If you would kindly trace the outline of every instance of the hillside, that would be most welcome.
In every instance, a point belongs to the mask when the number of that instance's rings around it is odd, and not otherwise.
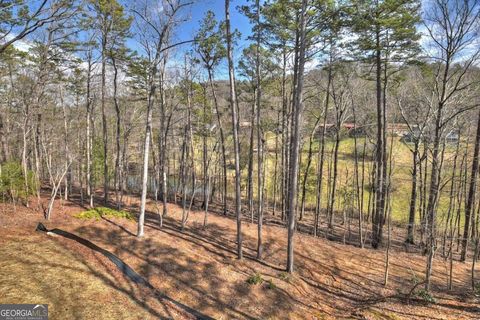
[[[383,287],[385,251],[360,248],[299,233],[296,237],[296,272],[291,276],[285,273],[281,264],[286,258],[286,229],[270,224],[264,228],[265,258],[262,262],[254,260],[256,241],[256,225],[244,222],[245,259],[238,261],[235,254],[235,224],[232,218],[210,213],[208,227],[203,229],[203,212],[192,211],[186,230],[180,232],[181,209],[170,204],[163,228],[159,229],[157,216],[153,212],[153,204],[149,202],[145,234],[143,240],[135,237],[136,221],[118,218],[103,218],[99,220],[77,219],[74,215],[85,210],[74,201],[57,201],[52,221],[44,222],[48,229],[59,228],[89,240],[98,246],[115,254],[154,286],[153,290],[134,283],[126,277],[105,257],[72,240],[35,231],[36,223],[44,219],[39,211],[18,206],[15,213],[11,205],[1,204],[0,217],[0,251],[3,258],[0,262],[0,289],[3,303],[25,300],[49,304],[51,319],[79,318],[124,319],[150,319],[163,318],[184,319],[195,318],[191,311],[217,319],[429,319],[476,319],[480,313],[480,299],[471,294],[469,288],[469,264],[454,262],[454,284],[451,293],[446,290],[446,261],[435,259],[432,293],[436,303],[426,303],[421,297],[421,286],[415,289],[418,294],[408,294],[423,277],[425,258],[417,253],[408,253],[401,247],[395,246],[391,249],[389,284]],[[131,197],[129,210],[137,211],[137,199]],[[256,279],[264,281],[257,284],[249,284]]]

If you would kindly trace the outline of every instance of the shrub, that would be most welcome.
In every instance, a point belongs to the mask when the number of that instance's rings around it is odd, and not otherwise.
[[[290,282],[291,278],[289,273],[285,272],[281,272],[278,276],[279,276],[279,278],[287,282]]]
[[[5,163],[1,165],[0,170],[0,193],[5,197],[10,200],[15,201],[18,199],[27,200],[28,196],[34,194],[38,186],[38,181],[32,171],[28,171],[26,177],[25,177],[21,164],[17,162],[11,161]]]
[[[264,281],[260,273],[256,272],[255,274],[251,276],[247,279],[247,283],[254,285],[260,284]]]
[[[427,291],[423,289],[420,290],[416,292],[416,296],[425,301],[426,302],[430,303],[434,303],[436,302],[434,297]]]
[[[476,296],[480,296],[480,283],[477,283],[474,288],[474,293]]]
[[[130,213],[125,211],[121,211],[105,207],[97,207],[77,214],[73,217],[75,217],[79,219],[94,219],[99,220],[103,217],[124,218],[130,220],[134,220],[134,216]]]
[[[273,281],[274,280],[270,279],[267,281],[267,289],[275,289],[276,287],[276,286]]]

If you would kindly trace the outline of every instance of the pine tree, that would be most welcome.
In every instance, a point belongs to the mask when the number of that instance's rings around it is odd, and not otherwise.
[[[213,102],[217,119],[217,124],[219,128],[220,140],[220,144],[222,155],[223,179],[223,212],[225,216],[227,212],[227,165],[225,139],[225,135],[221,117],[222,113],[218,101],[217,94],[214,82],[216,69],[221,62],[226,56],[226,49],[223,43],[221,25],[215,20],[215,14],[211,11],[207,11],[200,25],[200,28],[195,37],[195,50],[199,58],[199,61],[206,70],[208,75],[208,81],[213,98]]]
[[[90,4],[92,8],[93,16],[90,17],[89,21],[99,32],[99,40],[101,59],[101,101],[102,123],[102,133],[104,158],[103,169],[103,175],[104,181],[103,185],[104,193],[104,204],[108,203],[109,183],[108,152],[108,133],[106,111],[106,72],[107,62],[109,55],[118,45],[121,38],[125,38],[131,23],[131,18],[126,16],[123,6],[115,0],[90,0]]]
[[[420,20],[419,14],[420,4],[419,0],[353,0],[352,28],[357,38],[354,43],[355,54],[366,63],[372,63],[375,67],[376,99],[376,118],[377,130],[376,134],[375,173],[374,189],[375,193],[375,204],[373,214],[372,247],[376,248],[381,244],[383,236],[383,226],[385,222],[385,213],[387,190],[389,183],[387,179],[386,125],[387,117],[387,95],[388,80],[391,73],[393,62],[397,64],[409,60],[417,54],[419,36],[416,29],[416,25]]]
[[[80,12],[77,1],[69,0],[45,0],[36,5],[32,5],[29,1],[21,0],[2,0],[0,3],[0,53],[4,52],[11,45],[23,39],[38,30],[54,23],[67,22]],[[68,28],[64,28],[66,31]]]
[[[233,33],[231,32],[230,19],[230,0],[225,0],[225,34],[227,45],[227,55],[229,75],[230,95],[230,103],[232,119],[233,142],[234,146],[235,183],[235,211],[237,223],[237,256],[239,260],[243,258],[242,244],[243,238],[241,228],[241,185],[240,178],[241,180],[240,165],[240,149],[238,133],[238,106],[237,97],[233,56]]]

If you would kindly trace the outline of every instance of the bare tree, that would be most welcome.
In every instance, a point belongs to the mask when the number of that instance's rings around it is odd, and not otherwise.
[[[156,78],[158,75],[160,65],[166,63],[164,55],[166,51],[174,46],[186,43],[182,42],[169,46],[169,42],[172,30],[179,22],[178,17],[182,8],[190,4],[179,0],[180,1],[168,1],[164,4],[160,15],[157,16],[149,9],[151,4],[148,0],[138,9],[133,9],[138,20],[137,24],[142,46],[146,54],[148,63],[146,72],[148,81],[147,88],[148,93],[147,98],[147,113],[146,120],[143,159],[141,205],[138,225],[137,236],[141,238],[144,234],[144,224],[147,190],[149,159],[150,137],[152,129],[152,112],[156,90]]]
[[[435,78],[432,90],[436,100],[436,107],[434,119],[435,124],[433,136],[432,155],[432,161],[427,208],[426,212],[427,216],[428,230],[427,244],[428,256],[427,260],[425,290],[430,290],[432,264],[436,247],[435,243],[436,229],[436,205],[439,193],[441,168],[440,164],[441,146],[442,135],[448,123],[459,114],[477,106],[477,104],[463,104],[451,111],[453,105],[457,105],[460,97],[465,95],[474,82],[468,77],[468,73],[478,60],[480,53],[480,47],[472,49],[472,45],[476,45],[478,38],[477,29],[480,17],[480,3],[465,1],[435,0],[428,9],[425,19],[425,25],[432,43],[431,50],[431,55],[435,62]],[[468,222],[471,217],[466,217]]]

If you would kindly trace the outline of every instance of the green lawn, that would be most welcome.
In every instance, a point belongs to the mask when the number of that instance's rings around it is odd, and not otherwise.
[[[390,151],[390,143],[393,142],[392,155],[392,173],[391,177],[392,191],[391,197],[392,219],[399,223],[407,223],[411,190],[412,154],[408,145],[402,143],[398,137],[388,137],[388,151]],[[354,138],[345,138],[340,142],[339,150],[338,173],[335,208],[342,209],[345,201],[345,195],[351,194],[354,186]],[[275,165],[275,135],[270,131],[266,136],[266,149],[269,150],[266,156],[265,170],[267,196],[269,200],[273,200],[273,192]],[[307,180],[307,189],[306,202],[307,208],[315,206],[315,189],[317,158],[317,152],[320,144],[316,140],[313,145],[313,156]],[[322,208],[326,208],[327,190],[327,183],[332,152],[334,144],[333,140],[327,140],[325,151],[326,152],[323,173],[324,177],[322,191]],[[448,200],[449,183],[442,191],[438,207],[438,216],[441,221],[448,210]],[[365,166],[364,211],[367,211],[369,192],[369,175],[372,168],[372,161],[367,156]],[[453,147],[449,145],[446,150],[442,176],[444,180],[451,176]],[[301,184],[306,167],[308,152],[308,138],[303,146],[301,160],[299,184]],[[248,150],[244,141],[243,145],[245,149],[242,153],[244,167],[242,171],[242,188],[246,195],[247,168],[246,161]],[[198,165],[197,172],[202,173],[202,149],[200,141],[196,143],[196,161]],[[357,152],[363,151],[364,138],[357,138]],[[228,168],[229,180],[233,183],[234,172],[232,168]],[[279,149],[277,172],[280,173],[281,158]],[[256,175],[256,153],[254,163],[254,178]],[[361,158],[359,154],[359,170],[361,175]],[[254,198],[256,195],[256,177],[254,183]],[[233,188],[229,188],[229,195],[233,196]],[[278,179],[276,188],[280,189],[280,183]],[[415,218],[419,219],[418,211]],[[228,139],[227,144],[232,143]],[[417,197],[417,207],[419,202]]]

